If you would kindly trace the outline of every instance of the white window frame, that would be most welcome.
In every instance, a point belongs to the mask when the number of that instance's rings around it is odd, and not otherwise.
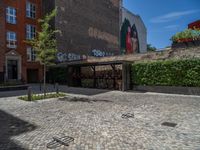
[[[17,36],[16,32],[11,31],[7,31],[6,36],[7,43],[7,47],[10,48],[16,49],[17,47],[16,43],[17,41]]]
[[[36,17],[36,4],[32,3],[28,1],[26,3],[26,17],[33,19],[37,18]]]
[[[36,54],[35,50],[31,47],[27,47],[27,61],[30,62],[35,62],[36,60]]]
[[[13,7],[8,6],[6,9],[6,22],[12,24],[16,24],[17,22],[17,15],[16,17],[17,13],[17,12],[15,8]]]
[[[26,39],[29,40],[34,39],[36,36],[36,26],[28,24],[26,26]]]

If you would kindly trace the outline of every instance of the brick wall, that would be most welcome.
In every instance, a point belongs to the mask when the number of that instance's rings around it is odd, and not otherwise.
[[[35,25],[37,30],[41,29],[38,23],[38,19],[41,18],[41,13],[42,15],[41,8],[41,0],[29,0],[29,2],[36,4],[36,10],[37,14],[36,15],[36,19],[31,19],[26,17],[26,0],[14,0],[16,1],[10,0],[3,0],[5,1],[0,0],[0,6],[4,6],[4,10],[8,5],[17,9],[17,24],[12,25],[14,24],[5,23],[5,15],[1,16],[0,21],[4,20],[5,26],[5,32],[2,33],[6,34],[6,31],[12,31],[16,32],[17,36],[17,47],[15,50],[21,57],[21,79],[26,82],[27,80],[27,69],[36,69],[37,67],[39,73],[38,74],[39,80],[42,80],[42,76],[41,74],[42,70],[42,66],[37,62],[27,62],[27,46],[29,46],[25,43],[26,37],[26,25],[28,24]],[[3,42],[5,53],[7,53],[13,49],[11,49],[7,48],[5,43],[6,39],[4,39]],[[1,58],[0,61],[2,61]],[[1,39],[0,41],[1,43]],[[1,70],[1,66],[0,67]]]
[[[0,83],[3,79],[4,75],[3,70],[4,72],[4,65],[5,57],[4,59],[5,49],[5,19],[4,15],[5,17],[4,4],[2,0],[0,2],[0,27],[1,31],[0,38]]]
[[[119,54],[119,17],[120,17],[119,13],[120,0],[87,0],[83,1],[67,0],[56,0],[56,5],[58,8],[58,14],[56,18],[56,28],[62,31],[62,35],[57,35],[58,47],[59,51],[67,53],[74,53],[80,55],[91,55],[93,49],[95,49],[114,54]]]

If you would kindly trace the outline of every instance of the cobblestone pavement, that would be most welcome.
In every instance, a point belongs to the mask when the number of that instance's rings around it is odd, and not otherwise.
[[[76,97],[69,95],[65,98],[59,99],[54,99],[36,102],[26,102],[18,100],[14,97],[10,98],[0,98],[0,150],[15,149],[45,150],[47,143],[51,141],[53,136],[58,135],[66,135],[74,138],[74,142],[70,143],[68,147],[61,146],[55,149],[62,150],[141,150],[145,149],[150,150],[200,150],[200,97],[196,96],[166,95],[168,94],[138,93],[133,93],[114,91],[113,91],[90,96],[76,96]],[[169,127],[160,125],[164,122],[170,122],[177,123],[176,127]],[[134,113],[134,118],[125,119],[120,116],[127,113]]]

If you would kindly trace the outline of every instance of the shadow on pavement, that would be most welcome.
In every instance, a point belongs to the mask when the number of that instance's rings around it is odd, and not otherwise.
[[[0,111],[0,149],[3,150],[26,150],[25,148],[17,144],[13,141],[11,139],[12,136],[20,135],[20,134],[32,131],[36,129],[36,126],[29,123],[20,119],[5,112],[1,110]]]
[[[60,90],[63,92],[71,94],[76,94],[81,95],[92,96],[104,93],[110,92],[109,90],[101,89],[94,89],[90,88],[92,89],[86,88],[82,88],[70,87],[64,88],[61,86]]]
[[[25,95],[27,94],[27,90],[22,90],[18,91],[8,91],[0,92],[0,98],[7,97],[14,97],[18,96]]]
[[[70,97],[66,97],[64,98],[59,98],[60,101],[77,102],[84,102],[89,103],[96,102],[100,102],[111,103],[114,101],[106,100],[100,100],[85,98],[80,97],[76,97],[68,98]]]
[[[70,94],[76,94],[80,95],[93,96],[95,95],[109,92],[109,90],[101,89],[96,89],[82,88],[70,87],[62,85],[59,85],[59,91],[62,92]],[[7,97],[12,97],[25,95],[27,94],[27,90],[20,90],[18,91],[8,91],[0,92],[0,98]],[[39,94],[43,92],[43,86],[40,86],[40,84],[29,84],[29,87],[33,88],[32,89],[32,93],[37,94]],[[48,84],[47,87],[46,91],[49,92],[56,92],[55,86],[53,85]]]

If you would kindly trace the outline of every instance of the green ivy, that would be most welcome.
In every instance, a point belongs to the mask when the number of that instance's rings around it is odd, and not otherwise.
[[[138,63],[132,64],[132,81],[134,85],[141,85],[162,86],[189,86],[200,87],[200,59],[187,59],[185,60],[170,60],[164,61],[148,62]]]

